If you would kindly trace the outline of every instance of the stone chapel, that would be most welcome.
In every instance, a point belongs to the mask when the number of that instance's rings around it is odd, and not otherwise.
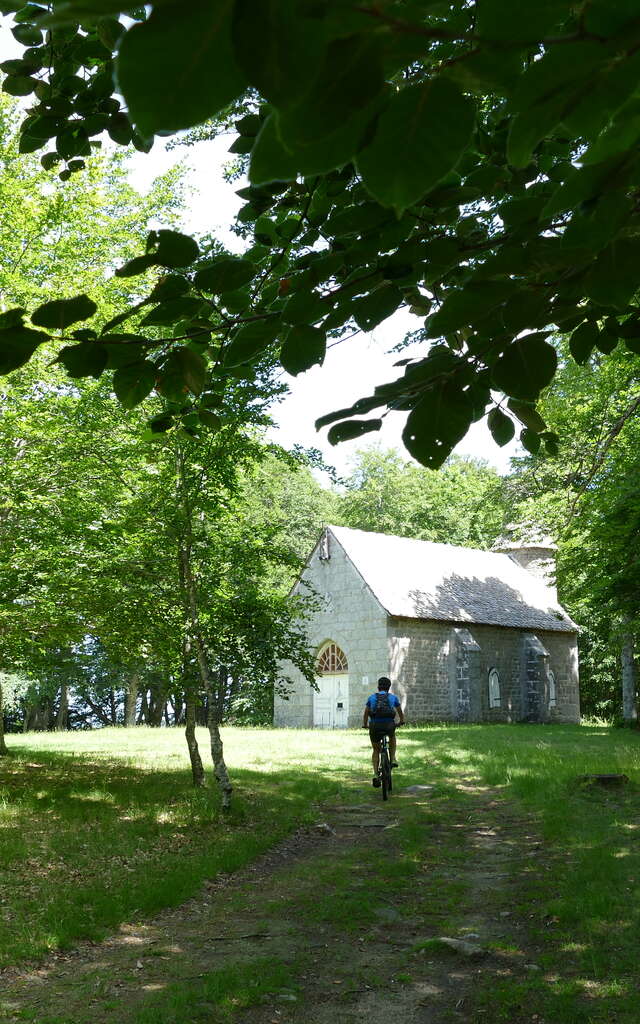
[[[281,674],[290,681],[289,698],[275,697],[274,723],[280,727],[319,728],[358,727],[366,699],[376,688],[378,676],[389,676],[409,722],[579,722],[577,626],[558,603],[554,582],[555,544],[542,536],[528,543],[509,541],[489,552],[327,525],[292,592],[317,595],[320,605],[308,624],[309,643],[316,655],[317,692],[294,666],[285,662]]]

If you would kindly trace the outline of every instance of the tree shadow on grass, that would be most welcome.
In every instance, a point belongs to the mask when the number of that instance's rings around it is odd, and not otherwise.
[[[241,770],[234,773],[236,789],[232,813],[223,814],[215,787],[193,789],[189,770],[129,766],[99,758],[15,749],[11,757],[0,760],[0,866],[3,875],[2,914],[0,921],[0,966],[42,956],[52,949],[65,947],[81,939],[98,939],[121,922],[179,904],[193,896],[205,879],[235,871],[311,818],[320,799],[341,797],[345,780],[299,769],[264,772]]]

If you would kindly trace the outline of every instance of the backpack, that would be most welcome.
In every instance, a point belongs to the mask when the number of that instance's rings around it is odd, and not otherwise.
[[[393,720],[395,717],[395,710],[391,705],[391,704],[388,692],[378,692],[376,695],[376,704],[373,710],[373,716],[377,719],[386,719]]]

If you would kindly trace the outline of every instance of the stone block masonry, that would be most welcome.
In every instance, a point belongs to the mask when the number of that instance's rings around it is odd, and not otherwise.
[[[324,553],[319,544],[293,593],[303,594],[316,593],[322,603],[309,625],[309,647],[316,652],[328,641],[335,641],[347,657],[349,681],[349,710],[347,723],[351,728],[360,725],[366,699],[376,688],[378,676],[389,674],[387,634],[387,616],[340,546],[333,543],[328,558],[319,557]],[[288,701],[276,696],[274,703],[274,725],[286,727],[310,728],[313,724],[313,690],[298,670],[288,662],[282,665],[282,675],[291,682]]]
[[[317,653],[328,640],[338,644],[348,660],[348,727],[359,726],[366,698],[375,691],[379,675],[388,675],[403,704],[408,721],[507,722],[527,721],[574,722],[580,721],[577,640],[576,632],[504,626],[389,616],[337,540],[330,534],[315,549],[293,593],[317,595],[320,605],[308,625],[309,648]],[[282,676],[288,680],[288,700],[276,695],[274,703],[274,724],[284,727],[310,728],[314,722],[314,690],[292,664],[282,664]],[[499,703],[489,706],[489,672],[494,669],[499,679]],[[550,703],[550,671],[555,679],[556,705]]]

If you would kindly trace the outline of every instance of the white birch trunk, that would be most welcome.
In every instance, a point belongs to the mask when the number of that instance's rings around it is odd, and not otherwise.
[[[632,636],[627,634],[623,638],[621,653],[622,682],[623,718],[626,723],[635,724],[638,719],[637,694],[637,668],[635,660],[634,643]]]

